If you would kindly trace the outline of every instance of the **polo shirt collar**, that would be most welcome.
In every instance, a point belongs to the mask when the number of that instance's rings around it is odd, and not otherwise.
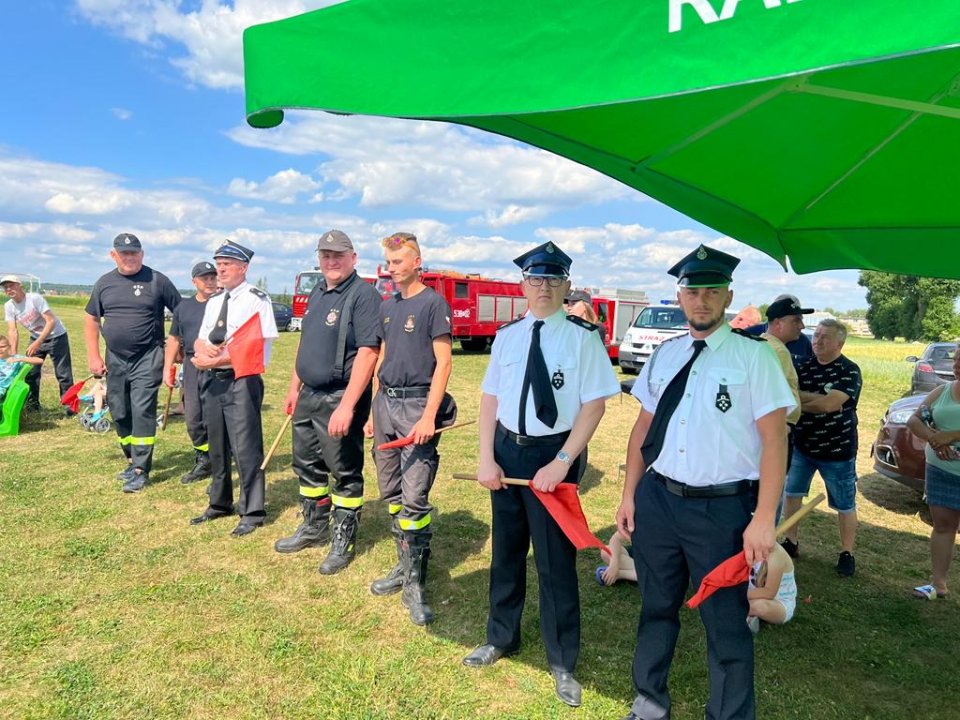
[[[355,269],[347,278],[332,289],[326,289],[325,287],[325,292],[329,293],[331,292],[340,293],[347,289],[350,285],[358,276]]]

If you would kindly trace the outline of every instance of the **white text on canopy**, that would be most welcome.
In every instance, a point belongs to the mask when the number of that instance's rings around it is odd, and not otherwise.
[[[708,0],[669,0],[669,32],[676,32],[682,30],[683,6],[690,6],[697,14],[705,25],[732,18],[742,0],[725,0],[719,15]],[[785,4],[793,4],[802,0],[762,0],[765,8],[770,9],[776,8]]]

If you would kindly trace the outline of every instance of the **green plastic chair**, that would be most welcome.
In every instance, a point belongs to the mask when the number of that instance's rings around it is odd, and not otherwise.
[[[32,366],[24,362],[22,367],[18,370],[12,383],[8,389],[2,403],[2,416],[0,416],[0,437],[15,436],[19,434],[20,415],[29,393],[29,387],[24,379]]]

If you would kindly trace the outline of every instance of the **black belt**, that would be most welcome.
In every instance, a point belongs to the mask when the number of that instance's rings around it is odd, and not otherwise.
[[[425,398],[429,396],[430,386],[412,386],[410,387],[381,387],[381,389],[388,397],[401,399],[406,398]]]
[[[670,493],[681,497],[704,498],[710,498],[734,496],[750,492],[756,485],[756,481],[744,480],[709,486],[692,486],[674,480],[655,471],[651,471],[656,478],[661,482]]]
[[[235,379],[235,374],[233,368],[216,368],[208,370],[208,371],[213,377],[219,380]]]
[[[543,436],[530,436],[522,435],[512,432],[501,423],[497,422],[497,430],[503,434],[513,442],[519,446],[541,446],[554,445],[566,439],[569,435],[569,431]]]

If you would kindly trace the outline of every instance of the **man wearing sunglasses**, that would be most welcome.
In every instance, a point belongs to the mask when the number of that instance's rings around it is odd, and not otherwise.
[[[595,325],[563,311],[563,301],[570,289],[569,270],[572,260],[550,241],[513,260],[523,271],[522,287],[530,312],[498,331],[482,386],[480,414],[480,461],[477,476],[480,483],[491,490],[493,518],[493,554],[490,572],[490,604],[485,643],[464,658],[464,664],[473,667],[487,666],[519,650],[521,617],[526,593],[526,561],[531,539],[540,582],[540,620],[546,655],[559,700],[573,707],[581,705],[581,686],[573,676],[580,646],[580,615],[575,548],[528,486],[503,485],[502,478],[530,479],[534,489],[552,493],[561,482],[577,483],[586,447],[604,412],[606,399],[616,395],[620,389]]]

